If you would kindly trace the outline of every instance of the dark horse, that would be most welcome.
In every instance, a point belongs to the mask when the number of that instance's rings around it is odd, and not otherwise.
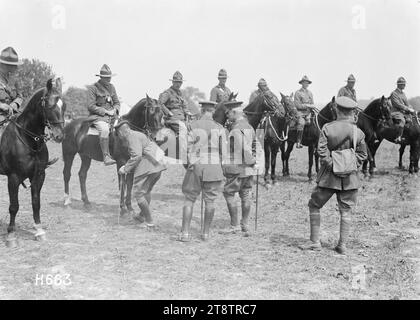
[[[47,81],[46,88],[39,89],[32,96],[16,118],[11,118],[1,137],[0,146],[0,174],[8,176],[8,188],[10,203],[9,209],[10,221],[7,231],[6,244],[10,247],[17,246],[15,220],[19,207],[18,191],[20,185],[28,178],[31,184],[32,206],[36,239],[45,240],[45,232],[42,228],[40,217],[40,195],[45,177],[45,171],[48,161],[48,150],[46,144],[48,137],[45,133],[45,127],[49,128],[54,141],[60,143],[63,138],[65,106],[61,99],[62,89],[61,82],[58,78],[55,83],[51,79]]]
[[[92,159],[99,161],[103,161],[103,157],[100,148],[98,135],[93,135],[87,134],[92,123],[88,117],[76,119],[69,123],[65,128],[65,137],[62,144],[64,167],[63,173],[65,190],[65,199],[64,206],[71,205],[71,198],[69,192],[69,183],[71,175],[71,168],[75,155],[79,153],[82,163],[78,174],[80,183],[82,201],[87,208],[91,207],[87,196],[86,183],[87,173],[90,167]],[[147,135],[152,139],[157,131],[163,127],[162,122],[163,112],[157,100],[147,97],[142,99],[125,115],[120,118],[128,121],[132,130],[141,131]],[[111,156],[117,161],[117,170],[126,163],[130,157],[127,146],[122,142],[112,129],[110,135],[110,148]],[[127,212],[134,213],[131,202],[131,194],[133,183],[133,173],[120,177],[119,175],[120,188],[124,187],[121,193],[120,203],[121,215]]]
[[[368,157],[363,164],[362,171],[366,176],[368,172],[367,167],[369,163],[369,174],[373,174],[376,169],[375,156],[377,150],[381,142],[375,141],[375,132],[380,141],[381,140],[380,136],[383,129],[390,126],[391,117],[390,114],[391,101],[383,96],[382,97],[374,100],[363,110],[359,109],[357,120],[357,126],[364,132],[366,145],[367,145]]]
[[[319,161],[317,152],[317,148],[320,132],[320,131],[325,123],[332,121],[336,119],[336,106],[335,97],[333,97],[331,101],[322,109],[318,112],[315,108],[311,109],[310,123],[305,125],[302,138],[302,145],[307,146],[309,159],[307,177],[312,181],[312,169],[315,157],[315,169],[317,173],[319,169]],[[297,140],[297,129],[286,127],[287,145],[287,150],[286,147],[286,143],[281,144],[280,148],[282,153],[283,169],[283,176],[290,176],[289,167],[289,161],[290,155]],[[293,107],[293,94],[286,96],[281,93],[282,99],[282,103],[286,110],[287,116]]]
[[[277,99],[267,99],[262,95],[258,95],[244,110],[250,124],[255,130],[260,130],[263,132],[257,132],[257,136],[262,135],[264,142],[265,169],[264,180],[267,187],[269,187],[271,182],[276,186],[278,183],[275,172],[277,155],[279,148],[286,139],[283,129],[286,127],[286,119],[284,116],[285,112],[283,106],[279,103]],[[269,178],[270,163],[271,165],[271,181]]]
[[[365,133],[366,137],[366,142],[371,153],[372,160],[369,171],[372,175],[376,167],[375,160],[375,154],[384,138],[385,139],[393,143],[397,135],[397,130],[391,118],[391,102],[389,98],[382,97],[371,102],[362,113],[359,114],[358,124]],[[416,173],[420,170],[418,165],[420,153],[420,123],[417,114],[411,116],[411,120],[404,129],[403,136],[403,142],[400,148],[400,155],[399,164],[402,168],[402,156],[405,148],[408,144],[410,147],[410,158],[409,173]],[[366,131],[359,122],[363,120],[363,115],[366,115],[370,123],[366,126],[370,131]],[[379,141],[375,144],[370,132],[375,131]],[[367,169],[367,163],[365,162],[362,170],[366,173]]]

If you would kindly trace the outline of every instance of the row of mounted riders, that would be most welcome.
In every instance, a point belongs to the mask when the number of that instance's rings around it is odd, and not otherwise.
[[[102,156],[97,137],[86,135],[91,124],[87,118],[76,119],[65,125],[64,117],[66,106],[62,99],[62,89],[60,80],[49,79],[45,87],[36,91],[19,113],[11,118],[3,130],[0,142],[0,174],[8,176],[8,183],[10,223],[8,227],[7,244],[16,245],[15,220],[19,207],[18,195],[19,187],[26,179],[30,180],[35,233],[35,238],[42,239],[46,236],[42,228],[40,217],[40,194],[45,178],[45,170],[48,165],[48,150],[45,142],[50,139],[62,144],[64,168],[65,193],[69,201],[69,183],[74,156],[78,153],[82,160],[79,176],[82,198],[85,204],[89,205],[86,189],[86,177],[92,159],[102,161]],[[273,105],[263,94],[253,100],[244,110],[249,122],[255,129],[259,127],[264,129],[265,169],[265,180],[269,181],[269,169],[271,163],[271,180],[276,183],[275,167],[278,150],[282,151],[283,175],[289,175],[289,157],[297,138],[296,132],[289,124],[294,120],[289,117],[293,99],[282,94],[281,105]],[[357,120],[358,125],[366,135],[369,156],[367,161],[363,166],[363,172],[367,173],[367,162],[370,164],[369,172],[373,174],[375,167],[375,153],[383,139],[394,141],[398,132],[391,120],[390,100],[384,96],[369,103],[365,110],[360,110]],[[313,157],[318,171],[318,162],[316,150],[320,129],[325,123],[336,120],[334,97],[322,110],[313,109],[310,123],[305,125],[302,144],[308,147],[309,161],[308,178],[312,177]],[[145,128],[152,133],[162,129],[163,112],[157,100],[147,97],[139,101],[123,118],[129,121],[134,130]],[[400,150],[400,161],[406,145],[410,145],[410,173],[418,172],[420,137],[420,125],[416,115],[404,130],[404,141]],[[117,168],[121,167],[129,158],[128,150],[118,141],[118,137],[111,132],[110,143],[111,154],[117,162]],[[122,211],[132,211],[131,200],[132,177],[126,175],[126,195],[121,194],[120,205]],[[223,102],[218,105],[214,114],[214,120],[225,126],[227,109]],[[49,128],[49,136],[45,135],[45,127]],[[236,97],[231,95],[229,101]]]

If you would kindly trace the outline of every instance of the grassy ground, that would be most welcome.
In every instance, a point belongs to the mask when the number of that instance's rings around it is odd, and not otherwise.
[[[322,252],[303,252],[298,247],[309,235],[307,202],[314,184],[308,182],[306,177],[307,149],[293,151],[291,159],[291,177],[287,179],[280,177],[280,185],[268,190],[260,186],[260,212],[257,232],[246,238],[239,235],[222,235],[217,232],[229,224],[228,214],[223,197],[219,196],[211,241],[204,243],[198,239],[200,219],[199,204],[196,205],[193,225],[193,242],[181,243],[174,240],[180,228],[183,199],[181,185],[184,169],[179,166],[172,166],[163,174],[154,191],[152,209],[158,229],[152,232],[142,228],[128,217],[118,220],[119,206],[115,168],[106,168],[100,163],[93,163],[88,176],[88,192],[94,207],[89,211],[84,210],[80,197],[77,172],[81,161],[75,161],[71,183],[73,202],[71,208],[63,208],[62,160],[49,169],[42,193],[42,220],[47,232],[48,241],[42,242],[34,241],[31,229],[33,223],[30,202],[30,192],[21,188],[20,195],[21,205],[17,220],[20,245],[17,249],[7,249],[4,242],[8,220],[8,198],[5,177],[1,177],[0,220],[1,231],[0,256],[0,299],[39,299],[257,299],[420,299],[420,253],[419,180],[395,168],[398,156],[397,147],[385,142],[379,150],[377,162],[379,170],[377,177],[364,180],[356,210],[352,218],[352,229],[349,246],[351,253],[345,257],[336,255],[332,249],[338,240],[339,216],[334,199],[322,210],[322,238],[324,245]],[[60,155],[60,146],[52,143],[49,147],[51,155]],[[281,173],[281,162],[277,169]]]

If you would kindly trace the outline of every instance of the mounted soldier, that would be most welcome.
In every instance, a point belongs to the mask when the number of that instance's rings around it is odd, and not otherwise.
[[[109,140],[110,126],[114,118],[118,116],[120,108],[120,103],[114,85],[110,83],[113,76],[116,76],[111,71],[108,65],[104,64],[101,69],[99,74],[95,74],[100,78],[95,84],[88,86],[88,110],[90,114],[89,118],[93,120],[93,126],[99,131],[99,141],[103,156],[103,161],[106,166],[117,163],[111,157],[109,151]]]
[[[228,101],[231,94],[231,90],[227,87],[226,88],[227,74],[226,70],[222,69],[219,72],[218,76],[219,84],[212,89],[210,95],[210,101],[213,101],[217,103]]]
[[[169,128],[179,137],[180,153],[180,158],[183,158],[185,154],[187,146],[187,127],[185,123],[190,114],[187,109],[187,103],[181,91],[181,87],[184,81],[183,76],[179,71],[176,71],[173,76],[174,77],[168,81],[172,81],[172,86],[159,95],[158,102],[161,105],[165,115],[165,125]]]
[[[343,96],[347,97],[351,99],[357,103],[356,92],[354,88],[356,80],[353,74],[350,74],[347,79],[347,85],[341,88],[338,93],[337,96],[338,97]]]
[[[334,194],[336,194],[341,217],[340,226],[340,238],[335,249],[339,254],[346,254],[346,244],[350,230],[350,221],[353,209],[356,204],[358,189],[361,185],[357,170],[367,157],[367,148],[364,139],[365,135],[357,126],[354,121],[354,113],[358,104],[348,97],[340,97],[336,99],[337,107],[337,120],[326,124],[322,128],[318,146],[318,153],[320,158],[321,166],[317,178],[317,185],[313,191],[308,204],[309,208],[310,226],[310,242],[306,245],[301,246],[301,249],[312,250],[321,250],[320,233],[320,225],[321,221],[320,210]],[[334,161],[335,152],[342,156],[341,162]],[[350,169],[346,167],[339,170],[345,164],[353,165]]]
[[[310,108],[315,108],[314,103],[313,96],[312,92],[307,87],[312,83],[305,74],[299,82],[302,87],[298,90],[296,92],[294,96],[294,101],[298,112],[297,127],[297,135],[296,148],[303,148],[302,143],[303,132],[305,124],[310,122]]]
[[[244,232],[244,235],[249,235],[248,221],[251,209],[252,197],[252,188],[254,184],[254,175],[256,175],[254,168],[256,164],[256,156],[255,131],[244,116],[242,102],[231,101],[224,104],[228,108],[227,115],[232,124],[231,130],[228,136],[228,150],[229,158],[223,166],[224,174],[226,178],[223,194],[226,201],[231,221],[230,226],[227,231],[229,233]],[[239,225],[238,214],[238,209],[234,195],[238,193],[241,200],[241,204],[242,218]]]
[[[6,118],[14,113],[17,113],[19,109],[23,102],[23,98],[17,87],[17,83],[15,83],[15,88],[11,87],[10,79],[12,75],[16,73],[19,66],[24,63],[20,60],[19,61],[16,51],[11,47],[7,47],[1,52],[0,57],[0,126],[6,119]]]
[[[250,104],[259,96],[263,96],[269,106],[280,106],[282,105],[280,101],[277,97],[269,88],[267,83],[265,79],[261,78],[257,84],[258,89],[253,92],[252,93],[249,100],[249,104]],[[280,116],[284,116],[284,110],[279,109]]]
[[[205,241],[209,239],[210,228],[215,212],[215,206],[214,202],[222,188],[223,175],[222,164],[224,153],[223,149],[226,141],[225,130],[222,125],[213,120],[213,116],[216,106],[215,102],[210,101],[206,102],[199,102],[202,106],[202,114],[200,118],[191,122],[191,129],[188,150],[188,163],[182,186],[182,191],[185,197],[183,209],[182,229],[178,241],[188,242],[191,238],[190,231],[190,225],[192,217],[194,204],[201,193],[205,205],[204,214],[204,224],[201,231],[201,238]]]
[[[411,114],[415,114],[415,111],[413,107],[409,105],[407,97],[403,91],[406,85],[406,81],[403,77],[399,77],[397,81],[397,88],[392,92],[390,97],[392,105],[391,116],[395,123],[397,128],[398,132],[397,138],[395,139],[395,143],[402,143],[402,137],[405,125],[411,123]]]

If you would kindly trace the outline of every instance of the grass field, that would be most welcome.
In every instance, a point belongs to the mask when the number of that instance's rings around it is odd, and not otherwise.
[[[87,184],[89,197],[93,204],[92,210],[86,211],[81,203],[77,172],[80,164],[78,157],[74,163],[71,190],[73,201],[71,208],[63,208],[62,160],[49,169],[42,193],[42,221],[47,233],[47,242],[35,242],[31,228],[33,224],[29,190],[20,189],[20,210],[17,217],[19,245],[16,249],[6,248],[4,240],[9,217],[6,177],[0,176],[0,234],[0,299],[256,299],[420,299],[420,208],[419,179],[397,169],[398,147],[385,142],[378,151],[377,165],[380,170],[374,178],[364,180],[360,190],[359,203],[352,217],[352,229],[349,244],[350,253],[346,256],[337,255],[332,250],[338,238],[339,216],[334,198],[322,211],[322,232],[323,250],[319,252],[304,252],[297,247],[309,237],[307,201],[315,184],[307,182],[307,149],[293,151],[291,158],[291,178],[280,178],[280,184],[268,190],[260,186],[258,230],[249,237],[219,234],[219,230],[229,225],[229,215],[222,195],[218,198],[211,239],[207,242],[199,241],[200,205],[196,204],[193,222],[193,241],[187,244],[175,241],[181,222],[183,197],[180,189],[184,171],[182,166],[172,166],[164,172],[153,193],[151,209],[158,228],[154,231],[147,231],[129,217],[118,219],[119,209],[117,177],[114,167],[106,168],[99,162],[92,163]],[[50,156],[61,156],[61,145],[49,144]],[[281,160],[277,170],[281,173]]]

